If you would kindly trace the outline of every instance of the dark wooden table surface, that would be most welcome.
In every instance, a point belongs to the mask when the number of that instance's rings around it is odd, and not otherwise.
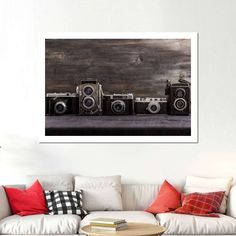
[[[187,136],[191,135],[191,116],[172,116],[164,114],[162,115],[138,115],[116,116],[77,116],[73,115],[61,116],[46,116],[45,120],[46,124],[45,134],[48,136],[56,135],[57,136],[70,136],[93,135],[137,135],[176,136],[180,135],[183,136]]]

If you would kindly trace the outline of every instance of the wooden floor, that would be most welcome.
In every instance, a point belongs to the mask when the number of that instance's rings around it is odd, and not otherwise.
[[[70,136],[93,135],[135,135],[170,136],[191,136],[191,116],[172,116],[164,114],[162,115],[138,115],[116,116],[78,116],[74,115],[60,116],[46,116],[45,119],[46,125],[45,134],[48,136]]]

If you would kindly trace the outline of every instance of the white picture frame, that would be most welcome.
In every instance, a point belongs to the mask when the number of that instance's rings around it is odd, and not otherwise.
[[[124,143],[198,143],[198,32],[166,32],[132,33],[122,33],[117,33],[41,33],[39,37],[39,71],[38,73],[40,82],[39,91],[39,115],[40,119],[39,132],[39,139],[40,143],[55,143],[59,142],[68,143],[117,143],[115,142]],[[191,135],[185,136],[177,135],[179,136],[157,136],[159,135],[151,136],[146,135],[144,136],[94,136],[90,135],[76,136],[46,136],[45,133],[45,72],[45,39],[190,39],[191,41]]]

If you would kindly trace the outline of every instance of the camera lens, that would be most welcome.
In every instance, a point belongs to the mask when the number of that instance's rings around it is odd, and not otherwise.
[[[179,111],[181,111],[185,109],[187,105],[187,104],[186,100],[182,98],[179,98],[175,100],[174,103],[174,108]]]
[[[62,104],[58,104],[56,107],[56,109],[58,112],[62,112],[64,108]]]
[[[95,104],[95,102],[94,98],[90,97],[86,97],[83,99],[83,103],[82,103],[84,108],[89,109],[93,108]]]
[[[160,110],[160,103],[157,101],[151,101],[148,105],[146,109],[150,112],[149,113],[155,114],[159,112]]]
[[[157,106],[155,105],[153,105],[149,108],[153,111],[155,111],[157,108]]]
[[[85,86],[83,90],[84,95],[88,96],[92,95],[93,91],[94,91],[93,88],[94,87],[89,86]]]
[[[178,88],[177,90],[176,88],[175,95],[176,97],[180,98],[184,97],[186,92],[185,91],[183,88]]]
[[[124,112],[125,110],[125,105],[124,101],[120,100],[116,100],[112,102],[111,105],[111,111],[112,109],[113,113],[117,113],[119,114]]]
[[[58,101],[60,102],[56,102],[54,106],[54,111],[55,113],[60,115],[65,113],[67,109],[67,107],[64,101]]]

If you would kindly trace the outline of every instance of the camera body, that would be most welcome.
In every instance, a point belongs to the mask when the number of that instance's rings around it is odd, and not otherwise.
[[[132,115],[134,112],[134,97],[132,93],[128,93],[130,94],[120,94],[104,95],[103,98],[103,114],[106,115]]]
[[[102,115],[102,101],[103,95],[102,86],[101,84],[96,81],[98,80],[87,79],[89,80],[82,80],[80,84],[78,85],[76,89],[76,93],[78,94],[79,100],[79,115]]]
[[[170,81],[167,81],[167,83],[165,93],[168,97],[168,114],[171,115],[189,115],[190,113],[191,102],[190,83],[184,80],[180,80],[182,81],[178,83],[170,83]]]
[[[166,114],[167,112],[167,102],[166,98],[158,98],[140,97],[136,97],[134,104],[135,112],[137,114]]]
[[[46,107],[45,105],[47,115],[60,115],[71,114],[75,114],[77,113],[77,109],[78,97],[76,93],[71,93],[68,92],[64,93],[47,93],[46,96]]]

